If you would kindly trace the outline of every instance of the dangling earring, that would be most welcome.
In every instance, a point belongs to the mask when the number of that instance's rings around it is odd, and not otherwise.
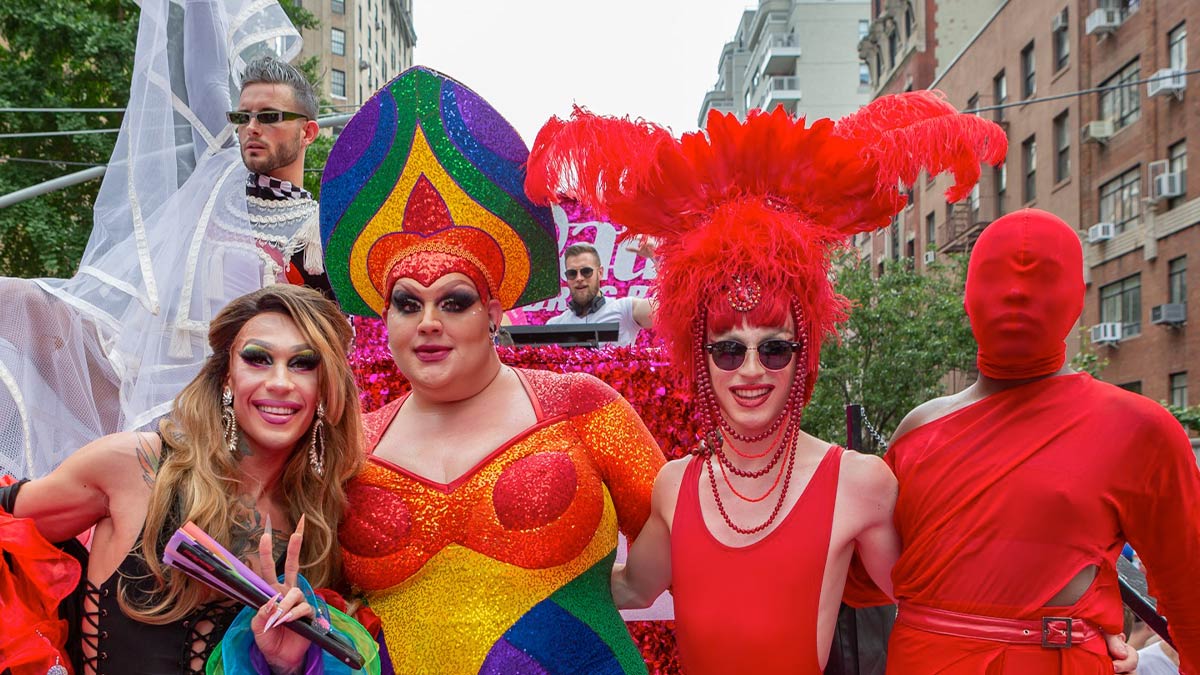
[[[316,412],[312,433],[312,437],[309,452],[310,465],[316,475],[323,476],[324,471],[325,449],[325,435],[323,430],[324,424],[325,411],[323,403],[319,403]]]
[[[228,452],[236,456],[238,453],[238,428],[235,414],[233,406],[233,394],[230,388],[226,387],[223,392],[222,397],[222,418],[224,429],[224,441]]]

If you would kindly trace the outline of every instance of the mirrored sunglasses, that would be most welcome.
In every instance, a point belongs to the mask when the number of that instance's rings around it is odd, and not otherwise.
[[[257,112],[239,111],[230,111],[226,113],[227,120],[232,124],[240,126],[248,124],[252,118],[256,119],[260,124],[267,125],[276,124],[286,120],[302,119],[307,120],[311,118],[303,114],[288,111],[266,110]]]

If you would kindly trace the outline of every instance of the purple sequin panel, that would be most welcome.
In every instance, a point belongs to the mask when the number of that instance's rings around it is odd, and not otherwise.
[[[499,113],[474,92],[455,82],[448,84],[454,88],[454,96],[464,123],[476,140],[499,156],[513,163],[521,164],[527,160],[528,150],[519,135]]]
[[[548,675],[548,671],[543,668],[531,657],[504,639],[501,639],[494,644],[480,670],[478,675]]]
[[[379,118],[381,104],[378,94],[368,100],[344,128],[338,138],[337,152],[330,152],[323,174],[323,181],[328,181],[341,175],[355,164],[368,147],[374,137]]]

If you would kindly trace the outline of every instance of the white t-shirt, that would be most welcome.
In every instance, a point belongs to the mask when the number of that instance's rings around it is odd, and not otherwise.
[[[622,346],[632,344],[636,339],[638,333],[641,329],[634,318],[634,310],[637,298],[627,297],[621,298],[605,298],[604,304],[596,311],[581,317],[576,315],[574,311],[569,308],[561,314],[548,320],[546,325],[565,325],[607,323],[614,322],[619,323],[619,331],[616,343]]]
[[[1138,675],[1179,675],[1179,669],[1163,652],[1161,642],[1156,642],[1138,651],[1139,658],[1137,669]]]

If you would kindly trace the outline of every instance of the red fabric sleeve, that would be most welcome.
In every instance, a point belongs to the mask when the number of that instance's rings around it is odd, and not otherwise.
[[[1154,406],[1141,418],[1135,437],[1143,440],[1137,464],[1130,467],[1129,483],[1121,487],[1128,493],[1118,496],[1119,517],[1123,531],[1145,565],[1151,595],[1158,599],[1158,611],[1168,619],[1170,632],[1181,658],[1181,672],[1200,674],[1200,585],[1195,578],[1200,564],[1200,471],[1188,437],[1177,421],[1163,409]]]

